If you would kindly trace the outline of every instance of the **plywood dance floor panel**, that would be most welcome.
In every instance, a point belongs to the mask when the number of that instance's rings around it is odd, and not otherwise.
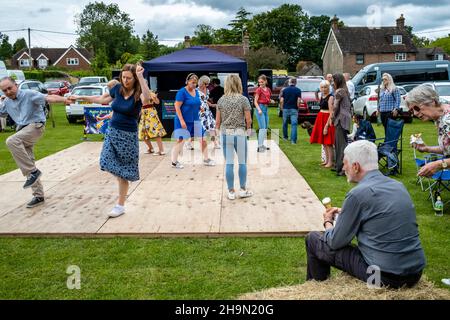
[[[228,200],[222,150],[209,150],[218,166],[208,167],[202,165],[202,156],[196,144],[194,151],[185,150],[179,160],[186,166],[182,171],[170,167],[170,153],[173,143],[165,143],[166,156],[155,156],[143,153],[146,149],[145,144],[140,144],[140,180],[130,184],[125,215],[114,219],[108,218],[107,214],[117,201],[117,183],[113,176],[100,170],[97,164],[102,143],[85,142],[38,161],[37,166],[43,173],[42,180],[46,194],[45,204],[29,210],[24,206],[31,198],[31,191],[22,189],[24,178],[18,169],[0,177],[0,235],[47,236],[147,236],[151,237],[174,236],[271,236],[302,235],[310,231],[323,230],[322,223],[323,206],[302,177],[292,165],[276,143],[271,142],[271,150],[265,153],[256,153],[256,141],[250,141],[247,187],[254,192],[253,198]],[[236,166],[235,187],[240,186]]]

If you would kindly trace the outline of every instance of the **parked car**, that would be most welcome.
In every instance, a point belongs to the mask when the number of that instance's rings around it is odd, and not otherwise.
[[[378,95],[376,91],[378,89],[378,85],[372,85],[363,87],[357,94],[357,97],[353,103],[354,113],[357,114],[362,115],[364,119],[372,121],[376,121],[376,113],[378,105]],[[401,102],[400,107],[402,111],[401,116],[406,123],[411,123],[413,118],[411,113],[410,113],[405,100],[407,93],[405,89],[401,86],[396,86],[400,91],[401,98]]]
[[[270,105],[273,106],[277,106],[279,101],[279,97],[281,89],[287,84],[287,81],[289,77],[285,76],[273,76],[272,88],[271,91],[272,91],[271,98],[274,102],[275,103]],[[253,107],[253,100],[255,92],[258,87],[257,83],[254,87],[248,87],[248,94],[250,101]]]
[[[43,83],[39,81],[35,80],[24,80],[18,84],[18,88],[21,90],[34,90],[40,92],[44,94],[48,94],[48,92]],[[50,105],[47,101],[46,103],[45,101],[44,110],[47,119],[49,118],[50,112]]]
[[[78,85],[88,85],[100,83],[107,83],[108,81],[109,80],[105,77],[99,76],[93,76],[91,77],[82,77],[79,82]]]
[[[430,86],[438,93],[440,100],[441,103],[450,103],[450,82],[433,82],[431,83],[424,83],[424,85]]]
[[[69,123],[76,123],[77,120],[82,120],[84,117],[84,107],[87,106],[99,107],[104,106],[109,106],[109,104],[104,105],[98,104],[91,104],[84,101],[78,100],[73,103],[66,105],[66,116]],[[79,86],[73,89],[71,95],[90,96],[95,96],[102,95],[109,90],[107,86],[101,85],[90,85],[86,86]]]
[[[44,83],[44,85],[47,90],[49,94],[53,94],[57,95],[64,96],[65,94],[70,92],[70,83],[67,81],[49,81]]]
[[[406,90],[404,91],[409,92],[416,87],[422,84],[423,83],[410,83],[408,84],[403,84],[402,87]]]
[[[301,89],[302,95],[302,100],[299,109],[299,123],[306,121],[314,123],[318,113],[320,110],[319,100],[316,97],[316,93],[320,86],[321,78],[298,78],[296,86]]]
[[[8,74],[9,77],[13,78],[16,82],[17,83],[19,83],[25,80],[25,76],[23,71],[21,70],[7,70]]]

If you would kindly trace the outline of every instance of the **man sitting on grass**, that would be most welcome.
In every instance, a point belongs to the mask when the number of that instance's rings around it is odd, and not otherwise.
[[[353,276],[372,285],[387,286],[394,288],[399,288],[405,285],[410,287],[416,284],[419,280],[426,263],[423,249],[420,242],[415,209],[409,194],[403,184],[383,175],[378,169],[378,156],[376,144],[366,140],[361,140],[349,144],[344,151],[344,170],[348,181],[359,184],[348,192],[344,201],[342,209],[334,207],[326,209],[324,216],[324,223],[325,233],[317,232],[310,232],[306,238],[307,264],[307,280],[326,280],[330,275],[330,265],[348,273]],[[356,235],[358,246],[351,245],[351,241]],[[337,213],[339,218],[335,220]]]

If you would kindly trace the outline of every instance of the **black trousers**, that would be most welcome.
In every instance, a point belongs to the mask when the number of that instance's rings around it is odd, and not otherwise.
[[[342,171],[343,167],[344,150],[348,144],[348,130],[345,129],[339,125],[336,125],[335,134],[335,156],[336,160],[335,163],[336,173],[340,173]]]
[[[387,122],[389,118],[394,119],[392,112],[388,111],[390,112],[382,112],[380,113],[382,124],[384,128],[385,134],[386,135]]]
[[[350,245],[338,250],[332,250],[324,240],[322,232],[310,232],[305,239],[307,255],[307,280],[313,280],[322,281],[328,279],[330,275],[331,266],[335,267],[362,281],[366,282],[372,274],[367,272],[369,265],[365,262],[359,249],[357,246]],[[399,288],[404,286],[413,287],[419,280],[422,273],[402,276],[386,273],[381,271],[380,278],[382,286],[388,286],[392,288]]]

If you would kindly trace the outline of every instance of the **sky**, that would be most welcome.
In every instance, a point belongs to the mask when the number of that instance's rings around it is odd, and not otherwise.
[[[161,43],[171,45],[181,42],[185,35],[192,36],[196,26],[200,24],[210,25],[214,28],[226,27],[237,11],[242,5],[248,11],[255,14],[267,11],[286,3],[301,5],[304,11],[310,15],[337,15],[347,26],[395,26],[395,21],[402,13],[406,19],[405,23],[413,27],[413,31],[419,36],[425,36],[432,39],[450,34],[450,0],[414,0],[404,1],[342,0],[334,2],[327,0],[311,0],[297,1],[275,0],[218,0],[214,1],[206,0],[119,0],[113,1],[103,0],[104,3],[117,3],[122,11],[128,13],[133,20],[135,33],[141,36],[148,30],[157,35]],[[39,30],[31,32],[31,46],[59,48],[66,47],[75,43],[76,35],[56,34],[48,33],[42,31],[54,31],[68,33],[76,33],[75,15],[81,12],[86,5],[95,0],[60,0],[56,2],[48,0],[16,0],[2,3],[2,17],[0,21],[0,31],[8,35],[12,44],[17,38],[28,36],[26,31],[9,31],[29,28]]]

